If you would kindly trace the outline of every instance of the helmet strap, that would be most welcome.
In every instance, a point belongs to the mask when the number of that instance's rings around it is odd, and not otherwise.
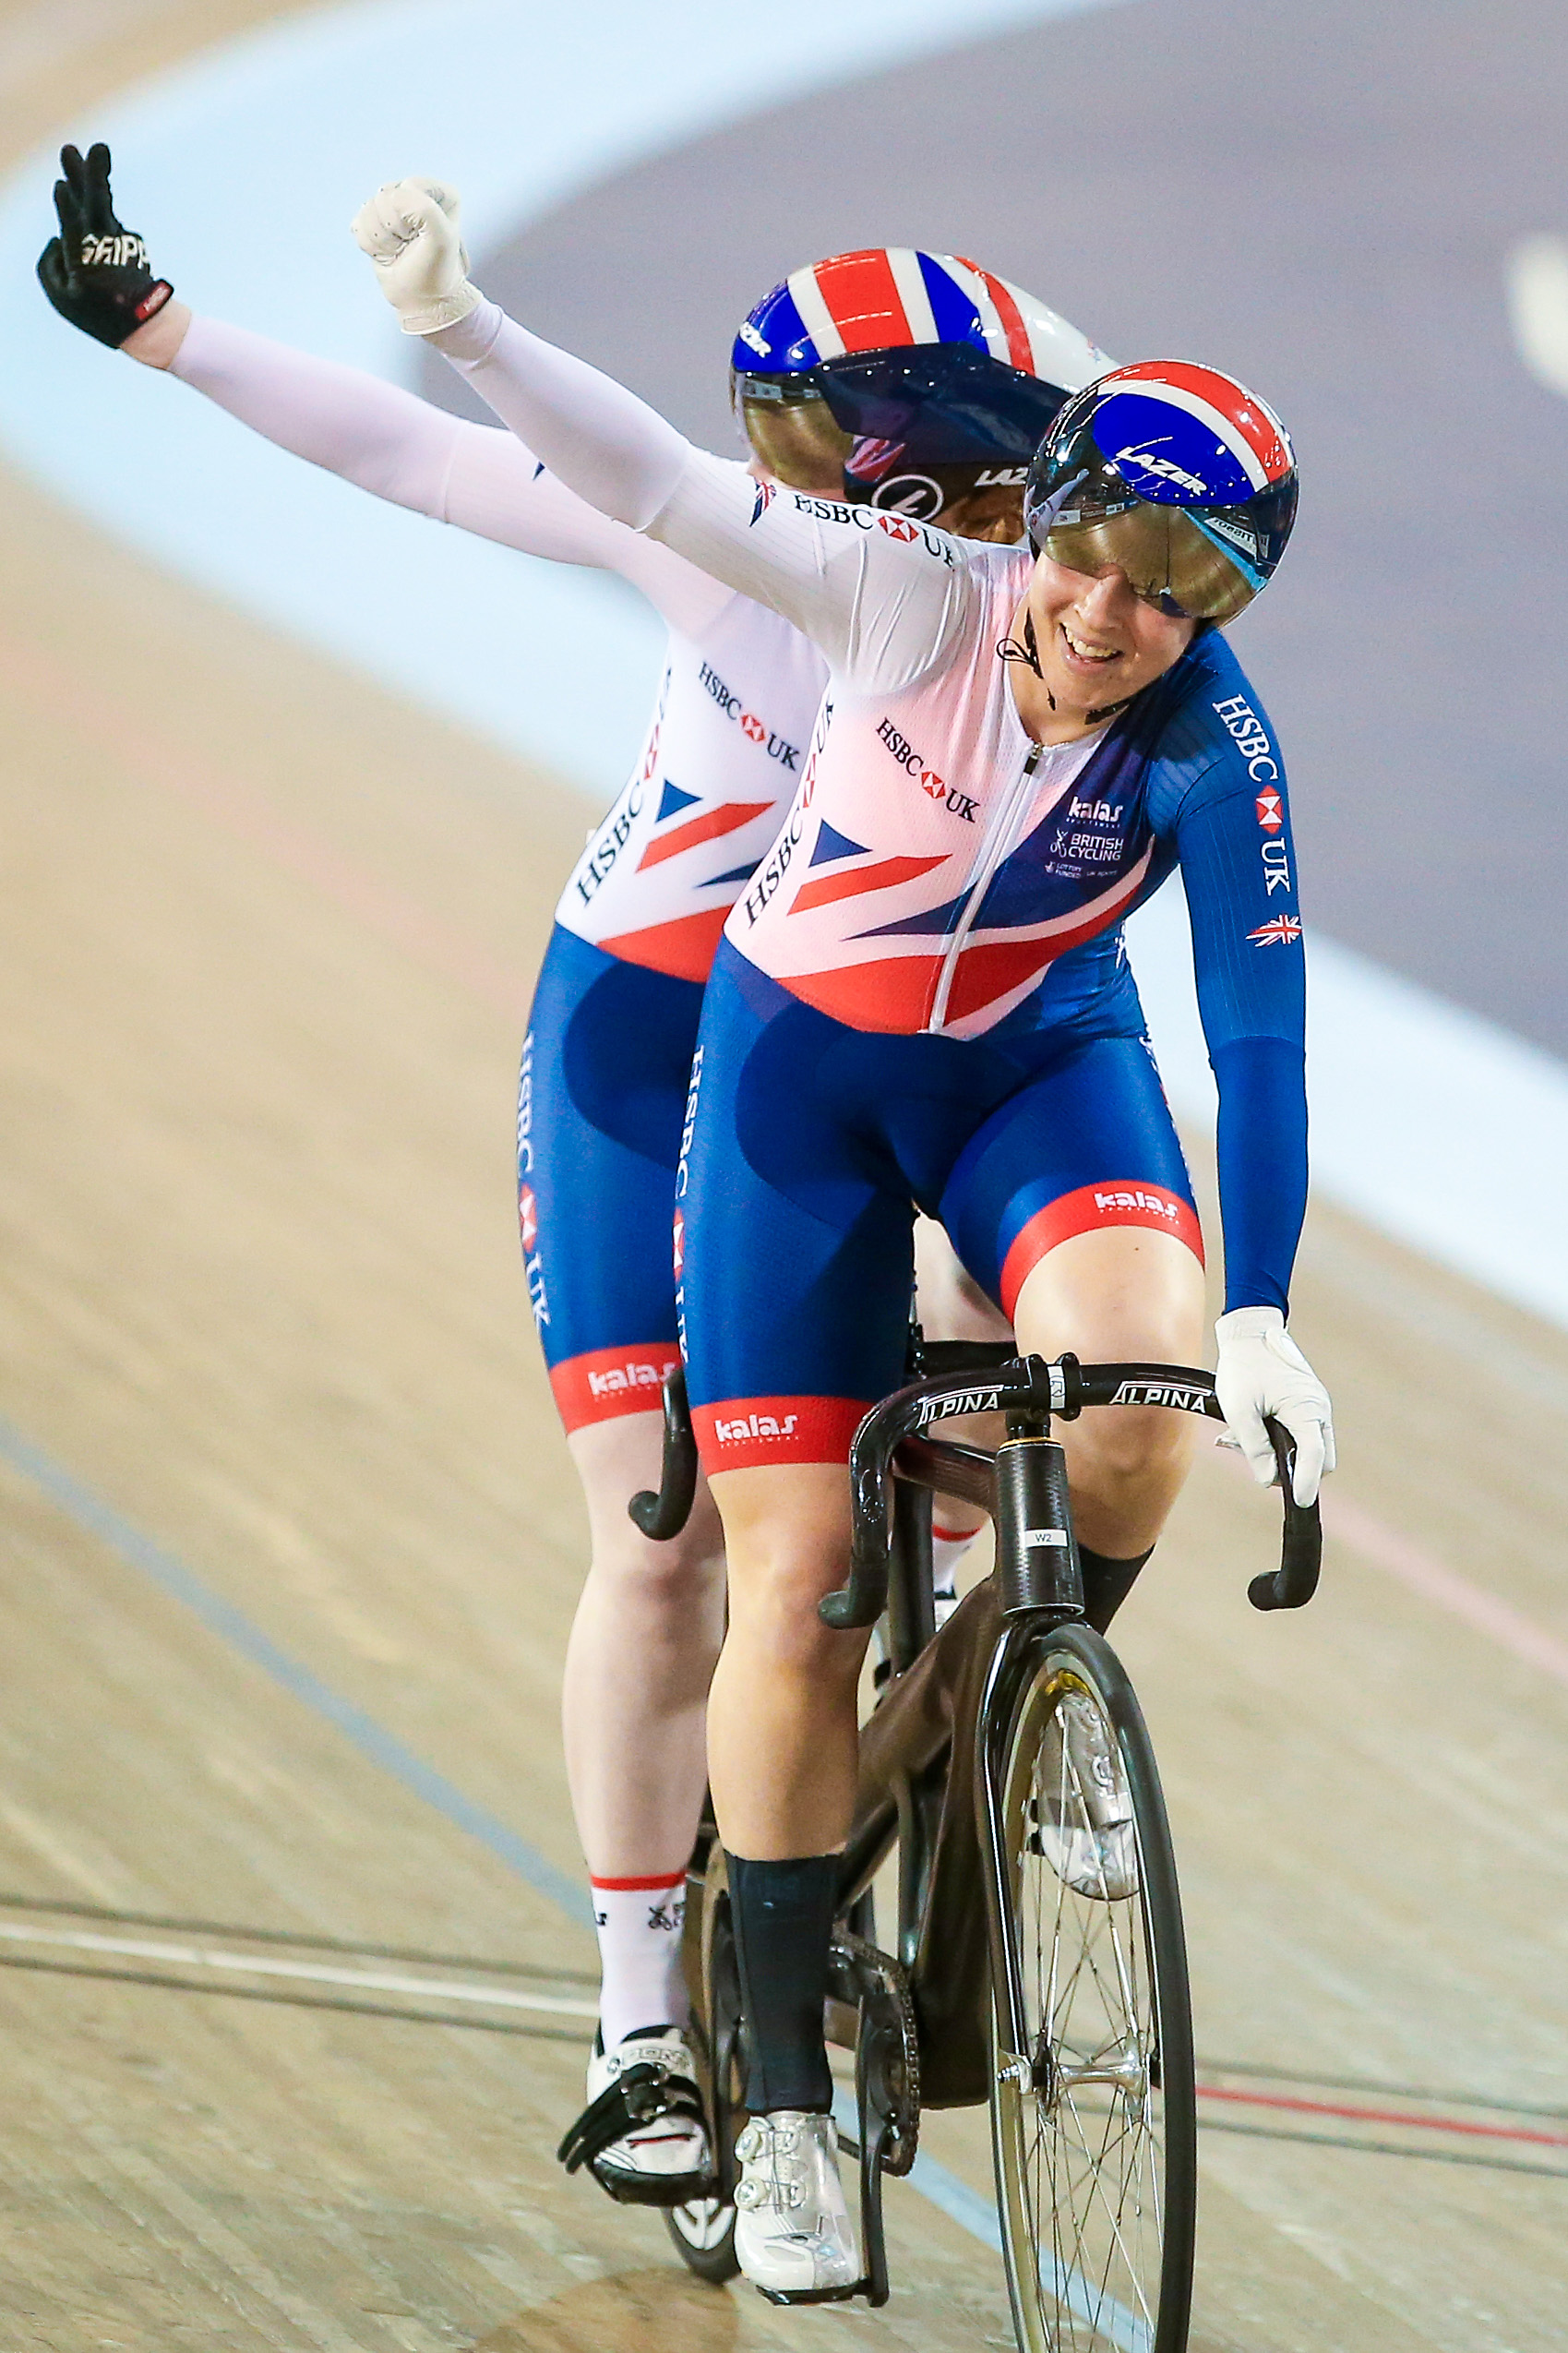
[[[998,658],[1004,662],[1019,662],[1031,669],[1045,688],[1047,702],[1053,714],[1059,709],[1055,698],[1043,678],[1036,636],[1032,613],[1025,607],[1022,643],[1011,637],[1000,639],[996,649]],[[1114,715],[1127,708],[1135,697],[1129,696],[1088,711],[1084,715],[1084,725],[1092,725]]]

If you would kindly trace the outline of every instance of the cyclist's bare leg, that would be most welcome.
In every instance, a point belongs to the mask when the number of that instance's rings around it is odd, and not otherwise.
[[[563,1722],[568,1778],[580,1837],[593,1878],[610,1879],[678,1872],[687,1863],[698,1826],[705,1783],[704,1726],[708,1688],[724,1632],[724,1553],[717,1512],[703,1483],[686,1530],[668,1543],[652,1543],[628,1520],[627,1507],[632,1494],[660,1484],[662,1416],[649,1411],[581,1427],[568,1439],[589,1509],[592,1555],[569,1638],[563,1693]]]
[[[916,1219],[914,1240],[917,1313],[927,1339],[1004,1342],[1012,1339],[1012,1327],[963,1266],[942,1225],[923,1215]],[[1005,1434],[1000,1416],[973,1416],[950,1419],[943,1423],[942,1437],[993,1449]],[[983,1523],[985,1515],[976,1507],[950,1496],[940,1499],[939,1527],[951,1537],[972,1536]]]
[[[1052,1357],[1071,1349],[1085,1362],[1151,1361],[1196,1365],[1202,1361],[1205,1333],[1204,1271],[1191,1250],[1174,1236],[1141,1228],[1117,1227],[1077,1235],[1059,1244],[1028,1274],[1015,1306],[1020,1349]],[[1131,1558],[1155,1544],[1188,1472],[1199,1434],[1195,1420],[1158,1409],[1110,1408],[1093,1411],[1057,1430],[1067,1449],[1076,1531],[1083,1543],[1114,1559]]]
[[[818,1601],[844,1581],[849,1561],[850,1485],[844,1465],[803,1464],[735,1470],[715,1475],[712,1492],[723,1515],[729,1567],[729,1623],[709,1703],[708,1764],[721,1834],[730,1852],[763,1861],[824,1855],[842,1845],[850,1827],[856,1779],[856,1688],[867,1635],[830,1631],[818,1616]]]

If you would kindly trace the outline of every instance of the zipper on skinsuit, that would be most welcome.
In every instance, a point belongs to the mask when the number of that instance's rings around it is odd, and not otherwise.
[[[967,904],[949,946],[939,977],[930,1016],[925,1026],[928,1032],[942,1031],[958,963],[993,874],[1006,851],[1022,797],[1025,797],[1046,749],[1041,743],[1032,743],[1017,784],[1000,812],[982,852],[968,894]]]

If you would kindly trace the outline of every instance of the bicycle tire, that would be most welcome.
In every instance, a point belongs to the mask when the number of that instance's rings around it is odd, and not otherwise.
[[[992,2137],[1004,2263],[1019,2346],[1033,2353],[1185,2353],[1190,2322],[1197,2200],[1197,2133],[1190,1990],[1174,1852],[1151,1743],[1131,1684],[1107,1642],[1076,1623],[1044,1634],[1022,1680],[1004,1744],[1000,1799],[1008,1884],[999,1891],[1019,1939],[1030,2047],[1025,2071],[1002,2047],[1002,2009],[993,2002]],[[1106,1774],[1120,1759],[1120,1793]],[[1093,1812],[1084,1795],[1093,1778],[1099,1791]],[[1091,1771],[1102,1736],[1101,1773]]]
[[[719,2287],[739,2275],[739,2263],[735,2252],[734,2144],[740,2128],[743,2066],[738,1975],[724,1852],[716,1838],[709,1852],[701,1890],[701,1913],[694,1971],[692,2035],[717,2178],[717,2194],[663,2210],[666,2230],[683,2263],[697,2275]]]

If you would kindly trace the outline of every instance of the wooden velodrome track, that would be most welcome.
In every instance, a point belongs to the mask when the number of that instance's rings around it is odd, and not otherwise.
[[[592,1944],[548,1891],[578,1869],[557,1750],[554,1692],[582,1551],[581,1518],[533,1344],[512,1235],[509,1095],[527,981],[585,816],[578,798],[174,585],[0,474],[0,766],[6,917],[0,979],[0,1513],[6,1702],[0,1717],[0,2347],[549,2349],[1009,2342],[996,2258],[910,2189],[892,2192],[893,2303],[795,2316],[687,2280],[657,2227],[564,2179],[551,2151],[580,2099]],[[1206,2085],[1204,2201],[1195,2345],[1203,2353],[1560,2347],[1567,2289],[1568,1602],[1559,1567],[1568,1493],[1568,1341],[1320,1209],[1307,1242],[1295,1320],[1337,1399],[1343,1461],[1324,1592],[1303,1618],[1257,1618],[1243,1588],[1275,1543],[1275,1513],[1216,1458],[1204,1461],[1122,1638],[1161,1747],[1184,1868]],[[6,163],[111,89],[272,11],[238,0],[64,6],[0,8]],[[933,2119],[928,2144],[953,2174],[987,2189],[983,2119]]]

